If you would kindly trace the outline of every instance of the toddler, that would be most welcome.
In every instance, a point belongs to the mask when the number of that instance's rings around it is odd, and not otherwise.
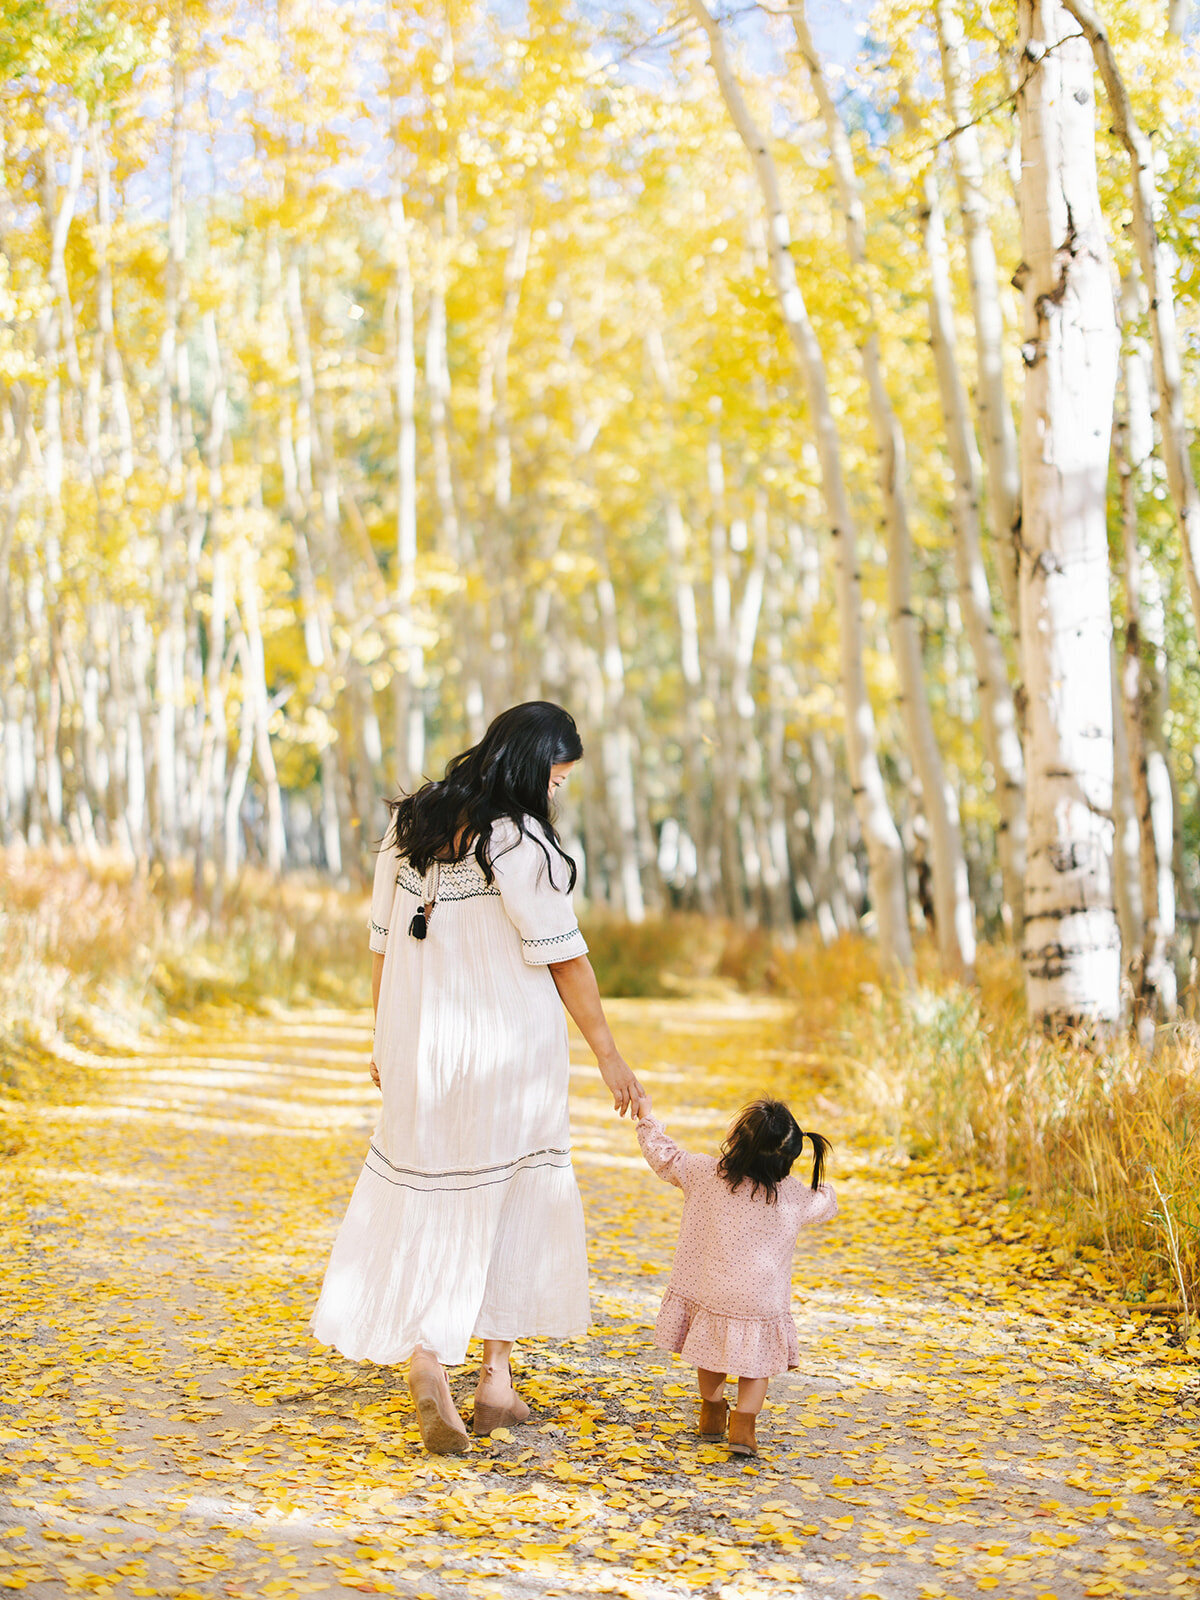
[[[790,1309],[792,1255],[800,1227],[831,1218],[838,1210],[833,1188],[822,1180],[829,1142],[819,1134],[802,1131],[788,1107],[778,1100],[760,1099],[746,1106],[732,1123],[718,1157],[681,1150],[645,1106],[636,1128],[644,1158],[660,1178],[683,1189],[685,1201],[672,1272],[656,1324],[655,1345],[682,1355],[696,1367],[701,1402],[698,1432],[703,1439],[727,1437],[733,1454],[757,1455],[755,1423],[765,1399],[769,1378],[798,1366],[799,1344]],[[788,1175],[808,1138],[814,1151],[811,1187]],[[723,1394],[728,1375],[738,1379],[736,1409],[730,1414]]]

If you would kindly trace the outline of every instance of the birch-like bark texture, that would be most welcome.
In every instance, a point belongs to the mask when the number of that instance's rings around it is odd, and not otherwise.
[[[703,688],[698,615],[689,549],[690,536],[676,496],[671,492],[665,502],[667,540],[679,633],[679,654],[683,685],[683,725],[684,755],[687,777],[684,796],[686,824],[696,856],[696,908],[707,914],[715,908],[704,798],[707,787],[705,769],[700,704]]]
[[[1020,460],[1017,436],[1004,380],[1005,337],[995,253],[984,186],[984,165],[971,98],[971,70],[964,29],[955,0],[935,0],[934,9],[947,111],[953,128],[948,142],[962,220],[977,364],[975,399],[986,464],[988,499],[999,572],[1011,628],[1019,630],[1018,572],[1021,508]]]
[[[1132,230],[1149,298],[1149,319],[1159,400],[1158,419],[1163,460],[1180,527],[1184,567],[1195,624],[1200,632],[1200,495],[1189,452],[1189,436],[1184,404],[1181,356],[1176,318],[1171,255],[1158,233],[1160,209],[1151,141],[1138,122],[1099,12],[1082,0],[1063,0],[1066,8],[1088,37],[1106,92],[1114,132],[1128,151],[1131,169]]]
[[[1027,701],[1026,747],[1029,824],[1024,958],[1030,1014],[1049,1025],[1109,1023],[1120,1010],[1120,943],[1113,902],[1111,625],[1106,523],[1106,486],[1117,364],[1115,314],[1095,162],[1093,73],[1090,52],[1060,0],[1020,0],[1020,36],[1023,79],[1019,95],[1023,172],[1021,213],[1026,375],[1022,429],[1021,633]]]
[[[401,787],[408,791],[419,782],[424,755],[424,712],[419,698],[423,664],[414,618],[418,542],[415,398],[416,376],[414,293],[408,238],[408,223],[398,179],[394,180],[388,209],[394,258],[395,342],[393,379],[396,413],[396,456],[397,478],[395,613],[402,670],[396,674],[394,689],[395,744]]]
[[[606,541],[600,532],[596,545],[600,577],[595,589],[601,630],[601,657],[604,692],[601,744],[610,802],[610,813],[621,907],[631,923],[644,921],[645,906],[638,855],[635,760],[616,598],[605,555]]]
[[[856,529],[842,473],[840,443],[830,401],[824,359],[803,299],[790,252],[791,229],[782,201],[774,160],[764,134],[755,121],[731,67],[719,26],[701,0],[689,0],[690,9],[708,37],[711,61],[729,114],[752,160],[766,211],[768,250],[772,279],[806,392],[820,461],[821,485],[837,554],[842,690],[847,760],[871,875],[871,890],[884,956],[907,970],[913,964],[901,843],[888,802],[878,758],[876,722],[867,691],[863,659],[861,584],[858,565]]]
[[[980,521],[980,462],[957,358],[949,258],[936,177],[931,169],[925,177],[922,215],[924,243],[930,271],[929,313],[931,341],[954,480],[952,515],[959,600],[975,664],[984,748],[993,770],[999,816],[998,851],[1009,933],[1019,940],[1022,931],[1026,837],[1024,762],[1017,725],[1017,714],[1002,647],[995,628],[992,600],[983,554]]]
[[[1126,636],[1122,669],[1122,698],[1139,873],[1140,935],[1136,950],[1126,946],[1125,959],[1141,1021],[1171,1018],[1177,1002],[1176,976],[1171,958],[1176,926],[1176,902],[1172,862],[1174,809],[1165,736],[1167,709],[1164,605],[1156,571],[1143,548],[1139,530],[1139,500],[1149,487],[1153,442],[1149,355],[1139,329],[1143,296],[1140,276],[1135,267],[1122,276],[1121,312],[1125,338],[1122,365],[1124,406],[1113,434],[1120,482],[1126,607]]]
[[[790,12],[800,52],[818,103],[826,132],[851,265],[860,280],[866,317],[859,348],[868,395],[868,410],[875,439],[877,475],[884,507],[888,547],[887,573],[890,635],[900,689],[900,705],[929,828],[936,940],[943,965],[952,976],[974,978],[975,928],[955,790],[947,775],[935,733],[924,674],[919,621],[913,608],[912,583],[913,549],[908,508],[907,455],[903,432],[885,382],[874,297],[871,292],[864,205],[849,140],[828,85],[808,27],[804,0],[795,0]]]
[[[1113,868],[1114,902],[1121,942],[1123,966],[1130,993],[1136,996],[1140,988],[1145,924],[1141,880],[1139,828],[1131,777],[1131,756],[1128,733],[1133,724],[1125,701],[1128,685],[1127,663],[1120,663],[1114,648],[1111,655],[1112,669],[1114,778],[1113,795],[1114,843]]]

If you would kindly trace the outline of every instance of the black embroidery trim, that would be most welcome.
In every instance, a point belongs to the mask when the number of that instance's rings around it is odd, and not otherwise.
[[[388,929],[377,924],[372,919],[369,926],[372,933],[386,938],[388,934]]]
[[[441,865],[437,901],[461,900],[482,896],[500,896],[499,886],[487,884],[476,862],[473,860]],[[423,893],[423,880],[406,862],[401,864],[397,872],[396,883],[407,892],[419,896]]]
[[[392,1162],[372,1143],[369,1147],[369,1154],[373,1154],[396,1172],[412,1176],[435,1178],[467,1176],[479,1176],[517,1166],[522,1162],[544,1155],[570,1157],[570,1149],[547,1147],[529,1152],[522,1156],[503,1163],[497,1163],[475,1169],[450,1169],[434,1172],[426,1172],[421,1169],[404,1168]]]
[[[531,939],[523,939],[522,943],[527,946],[553,945],[577,937],[582,938],[581,930],[577,927],[557,935]]]
[[[523,1172],[549,1167],[558,1170],[569,1170],[570,1162],[547,1161],[537,1163],[483,1182],[455,1187],[431,1188],[394,1179],[368,1165],[366,1169],[391,1185],[426,1194],[444,1194],[457,1195],[486,1187],[494,1186],[508,1182]]]

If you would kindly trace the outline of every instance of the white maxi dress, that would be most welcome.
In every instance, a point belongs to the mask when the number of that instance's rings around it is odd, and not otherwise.
[[[385,955],[376,1022],[375,1052],[382,1088],[382,1113],[328,1264],[311,1331],[350,1359],[395,1365],[421,1345],[447,1365],[463,1363],[471,1336],[511,1341],[520,1337],[564,1338],[587,1331],[589,1307],[584,1219],[569,1150],[567,1021],[548,964],[587,953],[566,886],[567,866],[549,845],[550,867],[540,844],[505,818],[492,827],[490,886],[474,857],[438,868],[437,900],[423,941],[409,935],[409,923],[432,885],[387,847],[378,855],[371,910],[370,948]]]

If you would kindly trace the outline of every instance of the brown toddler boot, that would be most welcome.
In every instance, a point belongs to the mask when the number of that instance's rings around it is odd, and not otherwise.
[[[725,1436],[728,1407],[726,1400],[710,1401],[701,1400],[698,1428],[699,1436],[703,1439],[718,1440]]]
[[[731,1413],[729,1420],[729,1445],[731,1453],[735,1455],[752,1456],[758,1454],[755,1432],[756,1418],[754,1414],[734,1409]]]

